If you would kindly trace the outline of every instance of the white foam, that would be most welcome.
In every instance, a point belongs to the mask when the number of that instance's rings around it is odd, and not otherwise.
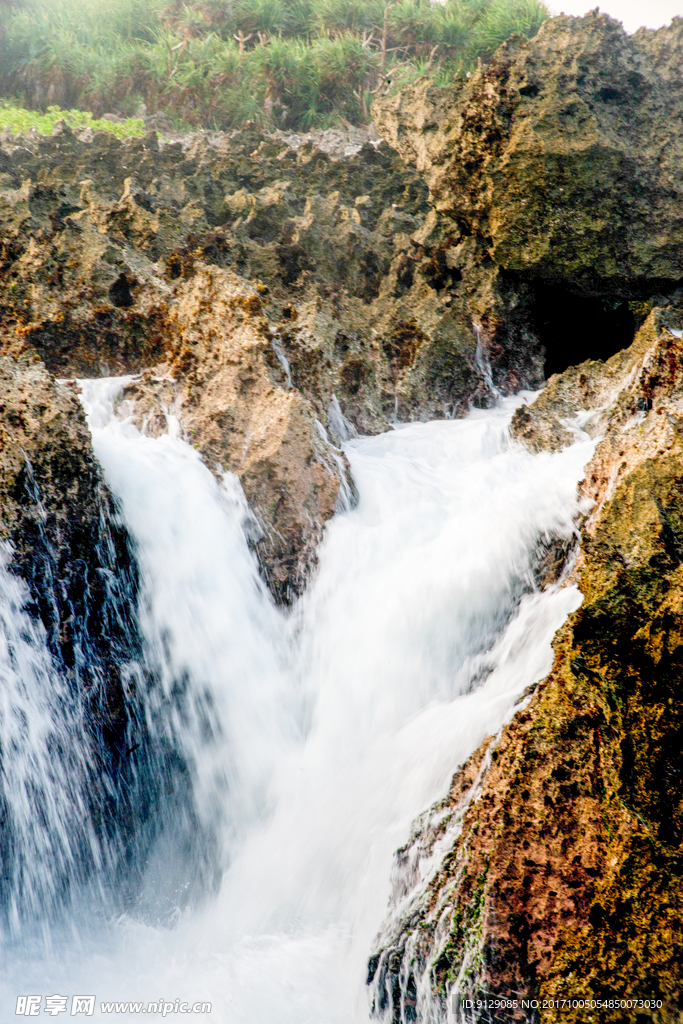
[[[403,427],[377,438],[356,438],[345,445],[360,495],[358,507],[329,523],[320,553],[320,569],[310,589],[289,618],[279,614],[263,591],[241,529],[245,509],[234,477],[217,484],[190,447],[177,438],[146,439],[111,415],[114,387],[99,382],[84,390],[94,418],[95,448],[137,543],[143,579],[142,616],[151,656],[166,666],[165,688],[184,670],[190,694],[209,691],[216,715],[213,735],[204,738],[196,720],[174,720],[193,768],[201,814],[223,820],[225,853],[232,858],[219,894],[198,911],[185,913],[171,931],[126,918],[101,929],[86,947],[66,941],[50,956],[13,966],[11,987],[0,988],[0,1006],[13,1013],[12,998],[30,984],[51,992],[96,992],[98,1000],[208,1000],[214,1005],[206,1019],[227,1024],[359,1024],[368,1018],[364,965],[387,908],[393,851],[408,838],[412,819],[444,792],[452,773],[477,745],[507,719],[524,687],[548,673],[553,633],[580,599],[575,590],[529,591],[529,557],[539,536],[572,536],[577,484],[593,446],[585,441],[557,454],[530,455],[506,439],[515,401],[461,420]]]

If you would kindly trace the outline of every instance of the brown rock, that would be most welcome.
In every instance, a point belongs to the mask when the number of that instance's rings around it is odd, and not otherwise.
[[[681,70],[683,66],[683,21],[675,19],[669,28],[626,35],[619,23],[595,11],[582,19],[562,17],[547,20],[532,40],[514,37],[468,80],[440,89],[424,78],[395,96],[376,101],[372,111],[380,132],[409,161],[424,173],[445,241],[436,245],[437,252],[468,281],[471,314],[484,327],[493,365],[510,360],[498,352],[522,346],[532,355],[531,335],[546,348],[546,375],[588,358],[605,358],[631,342],[637,325],[664,294],[673,297],[683,278],[680,209],[683,199],[683,152]],[[462,263],[465,249],[477,253],[473,267]]]
[[[574,288],[595,292],[603,281],[618,295],[626,285],[649,279],[676,282],[683,278],[679,210],[683,195],[680,56],[683,45],[683,21],[676,19],[669,28],[627,36],[619,23],[595,11],[582,19],[560,17],[547,20],[532,40],[515,37],[465,83],[439,90],[424,79],[395,97],[376,103],[373,110],[380,131],[404,156],[425,172],[437,210],[452,217],[466,234],[485,239],[490,256],[499,267],[552,280],[570,279]]]
[[[335,508],[345,465],[324,435],[336,445],[353,433],[385,430],[395,416],[424,418],[467,411],[471,400],[490,400],[491,393],[476,363],[476,338],[468,311],[450,308],[451,273],[448,266],[424,257],[422,243],[410,239],[426,217],[425,186],[385,144],[315,137],[330,155],[312,143],[246,130],[228,135],[196,135],[160,147],[154,138],[124,142],[97,134],[90,140],[62,132],[49,139],[5,140],[1,151],[0,230],[4,271],[0,276],[0,346],[8,355],[36,350],[51,371],[61,376],[94,376],[149,371],[127,396],[141,402],[137,421],[151,432],[165,429],[163,402],[179,416],[185,436],[200,449],[210,466],[238,472],[264,537],[256,543],[263,571],[279,601],[299,592],[324,524]]]
[[[210,468],[218,473],[228,470],[238,475],[259,527],[251,536],[271,589],[279,600],[287,601],[303,587],[325,521],[334,513],[341,482],[346,489],[344,461],[316,429],[314,411],[300,392],[292,388],[274,350],[270,326],[264,317],[258,292],[229,271],[205,267],[176,288],[167,313],[175,336],[181,340],[166,362],[145,373],[123,391],[123,398],[134,403],[138,426],[153,435],[165,431],[170,413],[180,420],[187,440],[200,450]]]

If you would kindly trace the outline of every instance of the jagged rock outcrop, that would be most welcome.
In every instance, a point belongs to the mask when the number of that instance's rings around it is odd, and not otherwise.
[[[550,372],[591,356],[603,358],[628,343],[651,305],[676,291],[683,279],[681,204],[683,200],[683,61],[683,20],[675,19],[669,28],[626,35],[619,23],[595,11],[582,19],[563,17],[547,20],[533,39],[513,38],[467,81],[442,89],[424,79],[393,97],[377,101],[372,109],[381,134],[425,175],[434,207],[443,224],[433,255],[469,279],[490,345],[504,344],[524,325],[545,344]],[[505,297],[515,295],[517,307],[512,315]]]
[[[683,278],[678,211],[682,188],[683,136],[680,127],[682,25],[628,37],[616,22],[596,13],[584,19],[551,18],[533,40],[513,39],[469,79],[442,90],[424,81],[375,104],[379,130],[415,170],[375,134],[322,132],[308,138],[263,133],[252,125],[231,134],[195,133],[162,144],[155,133],[125,142],[86,130],[77,137],[62,123],[51,137],[0,138],[0,346],[8,354],[34,349],[52,372],[63,376],[152,371],[133,389],[148,429],[161,429],[170,407],[209,463],[239,474],[258,523],[252,535],[266,576],[278,599],[286,601],[301,590],[323,525],[335,508],[345,469],[333,446],[350,433],[383,431],[392,420],[461,415],[475,402],[541,383],[546,372],[627,346],[652,305],[674,297]]]
[[[437,865],[384,937],[382,951],[370,961],[378,1011],[394,999],[395,1020],[410,1019],[418,980],[424,979],[444,1013],[448,993],[475,1000],[486,996],[517,1000],[517,1008],[460,1010],[462,1021],[531,1021],[539,1018],[533,1009],[522,1009],[521,999],[651,999],[652,1006],[625,1005],[593,1011],[601,1021],[680,1021],[683,994],[683,723],[680,681],[683,652],[683,344],[683,309],[654,310],[629,350],[604,363],[587,362],[552,380],[533,406],[517,411],[512,434],[534,449],[559,447],[573,440],[567,423],[590,410],[586,430],[602,438],[587,469],[583,489],[592,506],[581,529],[581,552],[574,576],[584,596],[583,604],[556,637],[554,669],[499,737],[488,739],[459,772],[447,797],[422,823],[402,857],[425,861],[437,852]],[[583,1006],[558,1008],[551,1002],[543,1021],[584,1021],[591,1011]]]
[[[263,571],[274,595],[285,602],[303,587],[325,522],[333,513],[338,502],[340,485],[348,492],[345,464],[316,423],[315,410],[293,385],[286,361],[273,346],[273,336],[258,291],[226,269],[197,268],[188,282],[175,290],[170,315],[180,345],[168,362],[144,373],[122,391],[122,400],[133,405],[132,415],[140,429],[153,435],[167,430],[167,415],[176,415],[189,441],[200,450],[212,470],[228,469],[238,474],[254,516],[248,532],[260,556]]]
[[[0,286],[0,340],[6,354],[36,350],[50,371],[65,377],[152,371],[127,394],[140,400],[139,419],[151,430],[164,428],[164,410],[173,410],[210,465],[237,472],[260,525],[253,536],[264,571],[277,598],[287,600],[300,589],[323,525],[335,508],[345,472],[334,445],[351,433],[384,430],[395,416],[425,418],[463,413],[472,401],[491,400],[469,310],[451,308],[452,276],[446,265],[421,256],[409,238],[425,229],[426,187],[386,145],[358,137],[305,139],[266,135],[250,127],[231,135],[197,134],[161,146],[155,134],[123,143],[104,133],[78,138],[62,125],[51,138],[3,139],[0,154],[0,228],[3,241]],[[522,349],[509,359],[508,388],[540,382],[539,365]]]

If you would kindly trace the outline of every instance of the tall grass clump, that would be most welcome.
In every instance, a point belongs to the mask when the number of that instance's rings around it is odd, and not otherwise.
[[[90,111],[95,119],[110,111],[124,116],[159,111],[186,125],[228,129],[249,119],[291,130],[368,121],[372,97],[424,74],[444,84],[490,58],[499,44],[514,33],[532,36],[548,13],[542,0],[153,0],[0,0],[0,95],[15,98],[15,104],[46,113],[49,106]]]

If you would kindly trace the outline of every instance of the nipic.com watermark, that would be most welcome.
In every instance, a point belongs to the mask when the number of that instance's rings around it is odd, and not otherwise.
[[[57,994],[45,997],[39,995],[23,995],[17,997],[15,1015],[32,1016],[40,1016],[41,1012],[50,1016],[56,1016],[60,1014],[93,1016],[97,1005],[97,1000],[95,995],[75,995],[70,997]],[[178,999],[172,1000],[163,1000],[144,1002],[124,1001],[103,1001],[99,1003],[99,1010],[101,1014],[140,1013],[161,1014],[162,1018],[171,1013],[192,1014],[210,1013],[212,1003],[204,1001],[189,1002]]]

